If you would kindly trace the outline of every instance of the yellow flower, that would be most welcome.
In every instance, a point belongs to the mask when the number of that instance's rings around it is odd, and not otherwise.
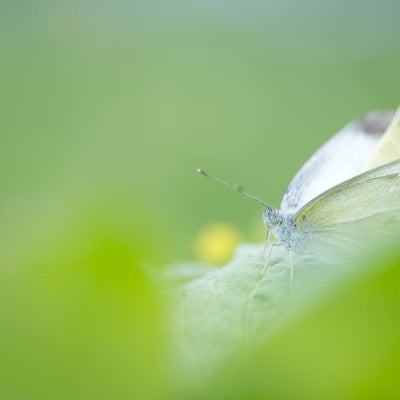
[[[240,242],[241,238],[237,229],[230,225],[223,223],[214,223],[204,227],[199,233],[195,245],[197,255],[200,260],[207,263],[216,264],[222,264],[230,259],[236,247]]]

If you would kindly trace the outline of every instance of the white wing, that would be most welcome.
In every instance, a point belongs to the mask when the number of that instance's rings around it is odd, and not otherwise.
[[[348,124],[320,148],[304,165],[295,176],[288,187],[281,203],[281,211],[285,214],[290,214],[295,212],[315,197],[336,185],[349,179],[363,172],[371,158],[382,135],[388,126],[394,114],[393,112],[377,111],[368,114]]]
[[[360,242],[367,238],[373,238],[379,240],[385,236],[400,232],[400,159],[357,176],[330,189],[308,203],[295,214],[293,218],[299,233],[304,233],[303,237],[310,235],[317,240]]]

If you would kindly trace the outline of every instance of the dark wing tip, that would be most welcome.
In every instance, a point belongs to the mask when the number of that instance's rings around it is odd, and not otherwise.
[[[390,123],[394,115],[394,111],[374,111],[369,113],[354,121],[353,123],[357,129],[362,131],[368,134],[382,134],[386,130]]]

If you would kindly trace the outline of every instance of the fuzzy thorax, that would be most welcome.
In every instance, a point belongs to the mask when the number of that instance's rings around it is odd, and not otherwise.
[[[294,223],[292,218],[292,214],[287,215],[283,215],[278,209],[271,208],[267,208],[262,214],[264,224],[267,230],[272,233],[274,237],[287,248],[290,250],[296,247],[298,237],[295,223]]]

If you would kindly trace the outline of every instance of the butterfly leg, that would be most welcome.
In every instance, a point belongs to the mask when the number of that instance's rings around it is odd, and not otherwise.
[[[262,256],[264,260],[266,258],[267,250],[269,251],[270,244],[269,240],[270,236],[270,231],[268,230],[266,234],[266,238],[265,242]]]
[[[263,259],[264,263],[263,268],[261,272],[261,279],[263,278],[266,272],[266,270],[268,266],[268,264],[274,243],[271,243],[269,239],[270,237],[270,231],[267,231],[265,244],[264,246],[263,255]]]
[[[261,278],[263,278],[266,272],[266,270],[268,266],[268,264],[272,250],[274,244],[269,244],[265,252],[264,257],[264,263],[263,268],[261,272]]]

